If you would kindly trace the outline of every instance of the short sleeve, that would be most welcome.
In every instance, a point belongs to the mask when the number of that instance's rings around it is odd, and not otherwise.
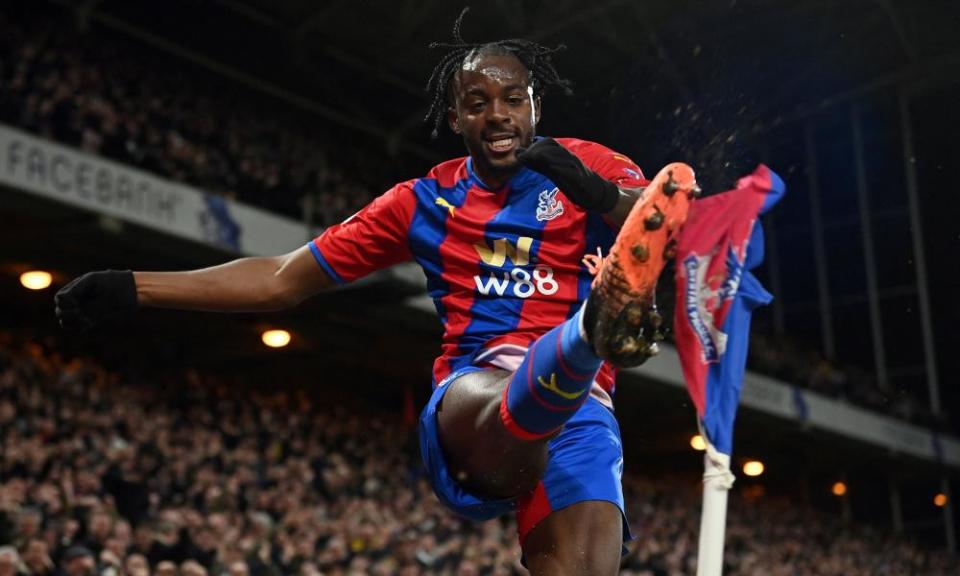
[[[630,158],[598,144],[594,144],[581,158],[586,166],[604,178],[623,188],[645,187],[649,182],[640,169]]]
[[[356,280],[376,271],[411,259],[408,240],[408,229],[414,213],[416,201],[411,182],[405,182],[392,188],[342,223],[329,228],[309,243],[310,249],[319,264],[335,282],[342,284]]]

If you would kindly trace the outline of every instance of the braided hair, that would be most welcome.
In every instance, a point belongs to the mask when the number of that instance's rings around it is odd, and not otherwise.
[[[432,102],[423,121],[433,121],[432,137],[436,138],[445,114],[444,100],[451,102],[453,96],[451,88],[456,74],[465,63],[486,55],[511,55],[517,58],[527,69],[530,73],[534,95],[538,96],[544,88],[553,87],[560,88],[568,95],[572,94],[569,80],[560,77],[553,65],[551,58],[552,54],[565,49],[563,44],[552,49],[525,39],[508,39],[485,43],[468,43],[463,40],[461,33],[462,21],[470,7],[465,7],[455,22],[453,28],[454,43],[434,42],[429,45],[431,49],[444,48],[449,50],[437,63],[426,85],[426,90],[432,93]]]

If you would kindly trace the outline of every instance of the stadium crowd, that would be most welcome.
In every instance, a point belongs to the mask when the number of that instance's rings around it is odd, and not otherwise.
[[[396,416],[316,407],[302,390],[257,392],[193,371],[151,382],[131,382],[87,359],[64,359],[55,349],[0,333],[0,575],[275,575],[507,575],[524,573],[511,519],[472,525],[447,513],[426,486],[409,431]],[[944,553],[924,550],[906,541],[866,529],[845,526],[838,520],[796,505],[782,505],[735,491],[729,517],[726,575],[794,575],[957,574],[958,564]],[[697,479],[645,478],[628,473],[624,484],[636,536],[621,573],[636,576],[670,576],[694,573],[699,508]]]
[[[371,162],[362,162],[363,150],[344,145],[344,138],[322,138],[322,123],[304,123],[303,118],[241,90],[229,89],[226,82],[130,43],[105,35],[90,37],[62,20],[0,9],[0,121],[57,141],[217,193],[301,219],[308,209],[311,221],[324,227],[341,221],[367,203],[378,185],[356,179],[369,171]],[[819,356],[810,348],[756,335],[751,346],[751,367],[795,385],[928,426],[945,427],[945,417],[934,418],[923,402],[908,391],[922,386],[889,386],[884,390],[868,372],[849,366],[842,367]],[[337,141],[335,149],[323,143]]]
[[[0,122],[185,183],[299,219],[304,216],[304,197],[313,198],[313,221],[322,226],[338,222],[369,202],[371,186],[356,179],[372,169],[346,171],[365,153],[344,143],[344,138],[324,138],[323,125],[286,112],[288,107],[257,98],[248,90],[237,90],[225,81],[192,67],[179,66],[170,59],[131,42],[117,43],[108,35],[85,35],[64,21],[27,10],[24,14],[0,9]]]

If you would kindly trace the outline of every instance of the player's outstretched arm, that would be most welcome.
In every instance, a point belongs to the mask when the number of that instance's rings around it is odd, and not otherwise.
[[[268,311],[292,307],[311,295],[334,285],[333,281],[316,262],[308,247],[305,246],[282,256],[243,258],[210,268],[179,272],[138,272],[109,270],[87,273],[64,286],[55,296],[57,317],[65,329],[77,331],[88,330],[106,321],[132,316],[138,307],[152,307],[225,312]]]

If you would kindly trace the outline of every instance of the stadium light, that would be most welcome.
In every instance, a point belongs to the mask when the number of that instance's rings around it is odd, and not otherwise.
[[[706,446],[704,439],[701,435],[697,434],[690,438],[690,446],[694,449],[698,451],[704,451]]]
[[[938,493],[934,498],[933,502],[936,507],[943,507],[947,504],[948,500],[947,496],[942,493]]]
[[[847,492],[847,486],[843,481],[838,481],[833,484],[832,489],[832,493],[836,496],[840,497],[845,495]]]
[[[291,340],[291,335],[288,331],[279,329],[278,329],[264,331],[262,335],[262,340],[265,345],[272,348],[280,348],[288,345]]]
[[[32,290],[42,290],[48,288],[52,282],[52,277],[49,272],[37,270],[25,272],[20,276],[20,283],[26,288]]]
[[[765,468],[763,463],[755,460],[751,460],[746,462],[743,466],[743,473],[748,476],[754,477],[759,476],[764,472]]]

